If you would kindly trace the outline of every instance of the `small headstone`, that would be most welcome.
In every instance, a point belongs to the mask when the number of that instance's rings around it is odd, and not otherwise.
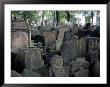
[[[25,68],[22,74],[23,77],[41,77],[41,75],[37,73],[30,70],[27,70]]]
[[[31,49],[31,47],[29,48],[28,49],[25,55],[25,61],[26,69],[32,69],[34,67],[38,66],[42,66],[43,64],[42,56],[41,53],[42,55],[42,50],[40,48],[36,48],[32,47]]]
[[[23,77],[23,76],[16,72],[17,71],[11,70],[11,77]]]
[[[64,69],[63,64],[63,58],[60,56],[56,55],[54,56],[53,56],[50,62],[52,72],[54,73],[55,77],[64,77],[65,75],[64,71],[65,73]]]
[[[75,77],[88,77],[89,75],[89,71],[87,70],[85,70],[81,68],[78,72],[75,73]]]
[[[49,71],[49,67],[46,65],[42,65],[44,66],[37,66],[30,70],[37,73],[41,75],[41,77],[50,77]]]

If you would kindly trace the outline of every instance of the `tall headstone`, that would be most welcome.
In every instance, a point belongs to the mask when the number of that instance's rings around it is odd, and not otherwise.
[[[27,48],[27,47],[29,44],[29,39],[30,41],[28,30],[25,22],[14,22],[12,27],[11,28],[11,49],[25,48]]]
[[[77,56],[74,48],[73,40],[73,36],[74,36],[71,32],[67,31],[64,33],[63,43],[61,47],[61,55],[64,59],[63,58],[64,64],[65,65],[66,63],[66,65],[71,61],[76,60]]]
[[[56,50],[59,51],[60,51],[60,48],[63,41],[64,36],[64,32],[69,30],[66,26],[65,28],[61,28],[59,31],[58,38],[56,41]]]

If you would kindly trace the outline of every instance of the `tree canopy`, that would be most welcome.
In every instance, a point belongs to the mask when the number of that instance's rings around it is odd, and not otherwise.
[[[78,17],[79,14],[82,18],[83,16],[85,20],[85,23],[89,23],[88,22],[92,24],[93,24],[93,17],[96,16],[96,17],[100,15],[100,11],[96,10],[84,10],[68,11],[63,11],[65,10],[61,11],[55,11],[47,10],[43,11],[37,10],[39,11],[13,11],[11,12],[11,16],[12,22],[17,21],[24,21],[30,26],[34,27],[39,25],[40,22],[42,26],[43,24],[44,26],[44,21],[47,20],[47,22],[52,24],[55,23],[56,23],[57,26],[59,22],[64,22],[65,24],[66,20],[68,23],[69,21],[73,23],[79,23],[81,20],[82,19]]]

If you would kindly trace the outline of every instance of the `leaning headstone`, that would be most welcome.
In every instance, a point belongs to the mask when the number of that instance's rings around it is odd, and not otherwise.
[[[25,61],[26,69],[32,69],[34,67],[38,66],[42,66],[43,64],[42,55],[41,57],[42,53],[42,50],[39,48],[30,47],[30,49],[29,47],[25,55]]]
[[[39,66],[35,67],[32,69],[30,70],[37,73],[41,75],[41,77],[50,77],[49,70],[49,69],[48,65],[42,65],[44,66]]]
[[[89,71],[82,68],[77,72],[75,73],[75,77],[88,77],[89,75]]]
[[[13,70],[11,70],[11,77],[24,77],[22,75]]]
[[[60,51],[61,44],[63,43],[64,33],[64,32],[69,30],[66,26],[65,28],[61,28],[59,31],[58,37],[56,41],[56,50],[59,51]]]
[[[57,55],[56,55],[54,56],[53,56],[50,62],[51,67],[51,71],[54,75],[56,77],[64,77],[65,75],[64,71],[65,73],[64,69],[63,64],[63,58],[61,56]]]
[[[41,75],[37,73],[30,70],[27,70],[25,68],[22,74],[23,77],[41,77]]]

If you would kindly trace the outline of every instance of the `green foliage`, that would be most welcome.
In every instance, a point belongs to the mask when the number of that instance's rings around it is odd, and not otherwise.
[[[46,17],[48,21],[49,22],[53,23],[51,22],[54,21],[58,19],[58,22],[65,22],[65,20],[68,20],[74,23],[79,20],[78,19],[76,16],[78,15],[82,15],[82,17],[85,17],[85,22],[91,22],[91,18],[92,20],[95,14],[96,15],[100,13],[100,11],[98,11],[92,10],[94,11],[88,10],[83,10],[69,11],[51,11],[48,10],[44,11],[13,11],[12,10],[11,15],[13,21],[16,16],[16,20],[17,19],[27,22],[28,24],[34,26],[32,25],[39,23],[37,22],[41,22],[41,18],[43,22],[44,21],[44,17]],[[58,14],[56,17],[55,12],[58,12]],[[42,14],[40,13],[43,12]]]

